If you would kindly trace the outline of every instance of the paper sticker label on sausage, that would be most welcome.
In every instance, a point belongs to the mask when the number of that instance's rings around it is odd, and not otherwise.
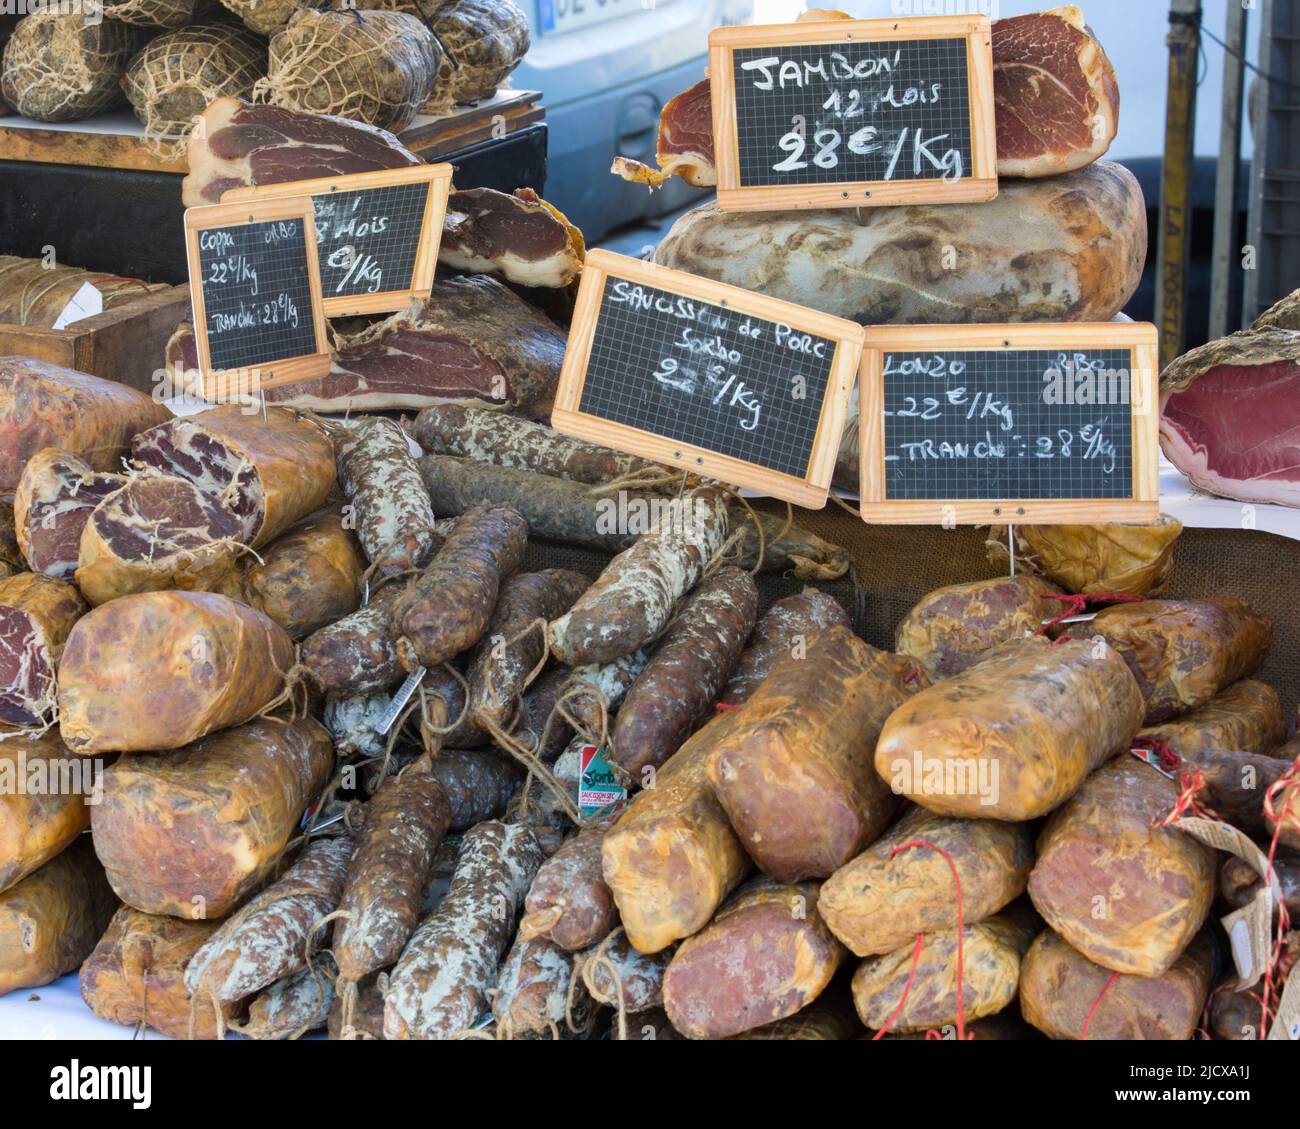
[[[578,803],[583,815],[610,814],[622,809],[626,801],[627,792],[618,782],[603,749],[594,745],[583,745],[580,754],[580,769]]]

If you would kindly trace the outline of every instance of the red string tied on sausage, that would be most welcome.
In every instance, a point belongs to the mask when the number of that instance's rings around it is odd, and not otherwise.
[[[1084,614],[1089,605],[1107,603],[1132,603],[1144,601],[1145,597],[1140,595],[1128,593],[1079,593],[1073,594],[1047,593],[1044,598],[1058,601],[1064,605],[1061,614],[1041,625],[1036,633],[1043,635],[1073,616]]]
[[[951,871],[956,889],[957,921],[957,959],[956,982],[957,1010],[956,1024],[958,1041],[974,1040],[974,1034],[965,1032],[963,972],[964,968],[964,892],[959,873],[950,854],[938,846],[923,840],[911,840],[892,849],[889,856],[892,860],[901,852],[914,847],[931,850],[940,855],[947,863]],[[905,1005],[914,981],[924,941],[924,933],[917,932],[909,974],[899,1003],[883,1027],[872,1037],[872,1041],[878,1041],[885,1036],[897,1020]],[[942,1039],[942,1033],[932,1031],[926,1033],[925,1039],[933,1037]]]
[[[146,283],[139,279],[120,276],[103,276],[89,280],[91,285],[97,285],[101,283],[128,283],[137,285],[144,289],[147,293],[151,293],[153,289]]]
[[[1103,999],[1120,976],[1120,972],[1114,972],[1109,979],[1090,1008],[1081,1029],[1080,1041],[1085,1041],[1089,1030],[1096,1013]]]
[[[715,710],[719,713],[726,713],[737,712],[742,708],[738,705],[720,702],[715,703]]]
[[[1182,763],[1182,759],[1174,750],[1168,739],[1157,737],[1136,739],[1131,746],[1130,752],[1146,761],[1146,758],[1139,755],[1144,752],[1154,755],[1158,762],[1158,767],[1169,775],[1176,772]]]

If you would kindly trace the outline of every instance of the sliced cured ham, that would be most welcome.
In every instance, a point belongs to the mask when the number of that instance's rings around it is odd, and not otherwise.
[[[658,170],[628,158],[616,157],[611,171],[629,181],[658,187],[675,174],[694,187],[713,187],[717,182],[714,154],[710,81],[706,78],[670,100],[661,111],[657,148]]]
[[[439,265],[469,273],[494,273],[517,285],[556,288],[568,285],[581,271],[583,249],[581,233],[569,224],[566,218],[527,188],[510,195],[490,189],[478,188],[451,192],[439,252]]]
[[[57,579],[71,580],[77,567],[82,530],[94,509],[110,494],[127,482],[123,475],[96,472],[79,456],[53,448],[44,448],[32,457],[24,468],[14,497],[14,515],[17,540],[24,558],[32,570]]]
[[[359,122],[328,115],[303,113],[264,104],[254,105],[234,97],[222,97],[209,104],[191,135],[188,147],[189,174],[182,184],[182,199],[186,207],[219,203],[223,192],[231,188],[419,165],[423,162],[386,131]]]
[[[1165,455],[1193,484],[1213,494],[1246,502],[1271,503],[1300,507],[1300,331],[1274,327],[1274,311],[1268,311],[1265,325],[1205,344],[1173,362],[1162,375],[1160,438]]]
[[[188,144],[189,175],[183,181],[183,202],[188,206],[218,203],[228,189],[418,165],[424,162],[387,131],[345,118],[308,113],[226,97],[211,102]],[[440,263],[451,270],[494,274],[519,285],[553,288],[567,286],[580,272],[583,255],[582,234],[531,189],[521,189],[512,195],[484,188],[452,192],[449,200],[439,254]]]
[[[565,349],[565,335],[556,325],[503,285],[483,275],[435,281],[430,298],[371,326],[351,338],[343,338],[332,351],[330,372],[321,378],[278,386],[264,391],[268,404],[326,412],[420,409],[448,403],[510,411],[540,419],[549,414]],[[167,364],[176,387],[193,387],[196,377],[197,355],[191,326],[183,322],[167,345]]]
[[[1077,6],[1070,5],[993,22],[992,28],[998,172],[1003,177],[1046,177],[1081,168],[1096,161],[1108,151],[1118,129],[1120,96],[1113,66]]]

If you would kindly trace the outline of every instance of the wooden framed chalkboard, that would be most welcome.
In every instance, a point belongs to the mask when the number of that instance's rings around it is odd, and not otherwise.
[[[865,20],[816,20],[785,25],[723,27],[709,33],[709,59],[718,203],[725,210],[880,206],[924,202],[959,203],[992,200],[998,193],[991,31],[986,15]]]
[[[1148,323],[872,327],[866,331],[860,385],[861,511],[866,522],[887,524],[1039,523],[1152,521],[1158,516],[1158,387],[1157,330]]]
[[[330,368],[316,251],[312,202],[307,196],[190,208],[185,213],[185,233],[195,336],[205,398],[221,401],[237,393],[255,393],[257,389],[325,375]]]
[[[861,350],[862,328],[853,323],[749,291],[597,249],[587,254],[551,422],[559,431],[814,509],[825,505]]]
[[[444,163],[233,189],[222,194],[223,203],[306,195],[313,199],[320,273],[325,313],[329,317],[400,310],[414,298],[428,298],[435,270],[452,175],[452,166]]]

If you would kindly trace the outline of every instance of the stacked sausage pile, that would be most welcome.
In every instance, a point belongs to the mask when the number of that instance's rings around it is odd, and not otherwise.
[[[966,584],[930,595],[900,624],[895,654],[862,643],[837,602],[813,587],[760,611],[752,572],[771,567],[833,578],[847,569],[845,554],[793,525],[754,518],[727,494],[515,417],[452,406],[425,409],[410,428],[428,454],[415,461],[400,426],[377,416],[334,421],[226,406],[178,419],[139,394],[79,374],[6,360],[1,488],[17,490],[0,606],[0,991],[36,986],[80,966],[83,996],[100,1016],[181,1036],[285,1038],[328,1025],[335,1038],[566,1037],[903,1037],[951,1025],[993,1037],[1024,1035],[1020,1016],[1054,1037],[1190,1037],[1214,985],[1214,1030],[1229,1038],[1260,1029],[1259,991],[1234,993],[1209,917],[1216,886],[1231,905],[1252,899],[1261,880],[1168,824],[1183,786],[1127,753],[1136,746],[1181,779],[1199,771],[1196,798],[1260,841],[1281,840],[1274,868],[1294,909],[1300,834],[1286,721],[1274,692],[1249,678],[1269,646],[1270,624],[1237,600],[1114,602],[1072,640],[1038,633],[1059,610],[1059,588],[1147,593],[1167,577],[1173,529],[1021,531],[1047,575]],[[603,745],[632,802],[622,811],[582,812],[576,798],[585,745]],[[619,552],[598,576],[520,565],[557,541]],[[404,708],[393,693],[413,673],[419,684]]]

